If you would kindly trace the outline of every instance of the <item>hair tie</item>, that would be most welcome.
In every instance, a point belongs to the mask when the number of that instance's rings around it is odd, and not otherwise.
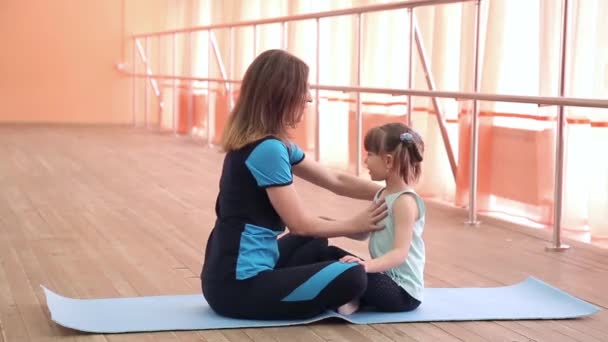
[[[400,140],[401,142],[405,142],[409,143],[409,142],[413,141],[413,137],[412,133],[408,132],[406,132],[401,134],[400,135]]]

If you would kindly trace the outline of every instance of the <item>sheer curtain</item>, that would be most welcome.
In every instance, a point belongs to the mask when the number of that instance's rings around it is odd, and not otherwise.
[[[566,109],[570,123],[567,132],[567,140],[564,200],[565,210],[564,225],[575,230],[588,225],[592,237],[608,237],[608,160],[601,151],[608,146],[608,109],[571,108]],[[573,30],[570,39],[571,50],[566,95],[580,97],[608,98],[608,21],[608,2],[600,0],[578,0],[573,3],[571,13],[575,20],[570,23]]]
[[[480,102],[480,114],[478,208],[483,212],[521,218],[547,226],[552,222],[556,106],[485,102]],[[527,95],[557,96],[562,2],[551,0],[510,1],[506,0],[482,0],[481,16],[482,24],[480,52],[480,84],[482,92]],[[567,108],[565,188],[563,224],[567,229],[597,238],[608,237],[608,159],[603,151],[608,145],[608,109]],[[446,120],[451,145],[458,165],[456,178],[452,173],[431,99],[413,97],[413,124],[426,141],[425,165],[418,191],[425,196],[463,207],[468,206],[468,195],[471,101],[439,99],[439,106]],[[418,8],[415,12],[432,77],[438,90],[473,91],[474,2]],[[608,96],[608,1],[598,0],[572,0],[566,96],[604,98]],[[408,79],[409,35],[409,18],[406,10],[364,14],[361,82],[362,86],[406,88]],[[353,171],[356,164],[356,110],[354,93],[320,92],[320,159],[327,166]],[[366,5],[387,1],[359,0],[326,1],[298,0],[245,1],[237,0],[217,2],[192,0],[196,10],[190,13],[193,23],[230,22]],[[321,20],[321,43],[320,84],[356,85],[356,19],[353,15]],[[235,29],[234,67],[228,74],[239,79],[255,55],[269,48],[281,48],[282,28],[279,24],[257,27],[257,47],[253,47],[253,28]],[[407,97],[366,94],[362,97],[363,130],[384,122],[407,119]],[[306,61],[311,69],[310,82],[314,84],[317,66],[315,62],[316,33],[314,20],[287,24],[287,49]],[[295,140],[310,154],[315,148],[314,130],[316,125],[313,104],[299,128],[293,132]],[[206,72],[206,43],[203,39],[193,45],[193,71],[219,77],[214,61]],[[227,94],[217,87],[214,93],[212,116],[216,135],[221,134],[221,122],[227,114]],[[428,89],[418,52],[414,51],[414,89]],[[229,65],[229,34],[225,30],[216,32],[222,61]]]
[[[555,131],[557,110],[556,106],[538,107],[534,105],[486,102],[481,104],[479,179],[479,210],[521,217],[545,225],[552,225]],[[531,1],[523,2],[500,0],[488,1],[486,44],[482,72],[481,92],[527,95],[558,96],[558,84],[562,1]],[[567,230],[590,233],[583,237],[599,238],[607,236],[608,203],[606,192],[608,171],[606,159],[593,155],[592,151],[601,146],[608,146],[605,127],[608,109],[566,108],[567,118],[563,225]],[[572,1],[570,27],[566,96],[604,98],[608,95],[606,68],[607,63],[608,31],[605,21],[608,5],[606,1]],[[469,137],[468,133],[469,115],[462,115],[461,122],[459,172],[455,203],[465,205],[468,192]]]
[[[206,127],[203,110],[206,106],[206,83],[175,80],[175,94],[173,80],[157,79],[162,107],[159,106],[158,100],[149,90],[148,99],[148,110],[154,114],[153,121],[158,123],[161,130],[170,131],[176,130],[181,133],[188,133],[188,126],[192,126],[190,132],[198,136]],[[206,32],[191,33],[180,33],[175,35],[175,42],[172,35],[165,35],[148,39],[149,44],[147,57],[149,61],[152,72],[156,74],[169,75],[207,77],[209,72],[208,63],[207,36]],[[165,0],[164,5],[164,17],[162,21],[163,29],[177,29],[194,26],[207,25],[211,23],[211,16],[209,10],[211,6],[211,0]],[[143,93],[145,82],[138,82],[140,89],[138,93]],[[189,111],[193,111],[192,119],[187,118]],[[138,70],[142,71],[143,67],[139,65]]]

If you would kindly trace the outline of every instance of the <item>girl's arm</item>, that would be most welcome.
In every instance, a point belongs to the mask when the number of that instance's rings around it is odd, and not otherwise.
[[[345,220],[328,221],[305,213],[303,206],[299,197],[296,192],[294,184],[289,185],[268,187],[266,190],[272,205],[292,233],[298,235],[322,237],[338,237],[383,229],[383,227],[377,224],[388,215],[385,201],[373,203],[367,208],[358,214],[349,219]]]
[[[412,196],[406,195],[401,195],[395,201],[393,205],[393,210],[395,234],[392,250],[379,258],[368,260],[363,262],[368,273],[384,272],[402,263],[406,260],[409,250],[412,238],[413,230],[413,226],[418,216],[418,210],[416,201]]]
[[[349,174],[333,171],[310,159],[306,158],[292,168],[293,173],[297,176],[316,185],[331,191],[338,195],[357,199],[368,200],[373,200],[374,196],[382,187],[375,183]]]

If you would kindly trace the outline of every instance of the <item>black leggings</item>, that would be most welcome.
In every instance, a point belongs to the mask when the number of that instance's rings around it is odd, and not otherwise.
[[[388,276],[382,273],[367,273],[367,288],[360,297],[361,305],[375,311],[392,312],[410,311],[415,309],[420,305],[420,301],[414,298],[398,285]],[[287,235],[280,240],[284,246],[290,249],[290,257],[288,261],[293,265],[304,264],[311,262],[338,260],[347,255],[354,255],[336,247],[327,245],[327,239],[322,239],[304,238],[291,235]]]
[[[346,264],[323,258],[313,251],[324,251],[328,248],[326,239],[313,239],[288,235],[278,241],[279,257],[274,270],[264,271],[251,278],[244,280],[215,279],[211,278],[202,279],[203,292],[211,308],[220,315],[237,318],[266,320],[267,319],[297,319],[313,317],[329,309],[334,309],[361,296],[367,285],[366,273],[361,265]]]

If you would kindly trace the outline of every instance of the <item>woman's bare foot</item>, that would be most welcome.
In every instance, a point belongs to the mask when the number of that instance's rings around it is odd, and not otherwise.
[[[337,310],[339,314],[346,316],[350,315],[357,311],[359,308],[359,300],[357,299],[340,306]]]

